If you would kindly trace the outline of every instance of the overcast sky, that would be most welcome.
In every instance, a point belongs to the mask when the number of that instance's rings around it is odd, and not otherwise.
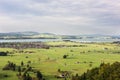
[[[0,0],[0,32],[4,32],[31,31],[36,31],[42,33],[46,32],[50,33],[63,34],[78,34],[76,35],[83,34],[113,34],[117,35],[120,34],[120,0]]]

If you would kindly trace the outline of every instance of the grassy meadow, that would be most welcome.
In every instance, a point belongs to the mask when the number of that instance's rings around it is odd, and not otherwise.
[[[25,51],[22,53],[16,52],[7,56],[0,56],[0,80],[18,80],[18,77],[15,75],[19,72],[15,71],[7,70],[2,70],[2,69],[8,62],[9,61],[14,63],[19,66],[21,63],[21,61],[23,61],[25,67],[28,63],[28,61],[31,61],[30,65],[33,69],[41,71],[45,79],[46,80],[64,80],[64,78],[57,79],[55,76],[55,75],[59,75],[58,69],[60,69],[62,71],[69,71],[71,72],[71,76],[76,74],[77,73],[80,75],[85,72],[89,69],[99,66],[102,62],[108,63],[112,63],[118,61],[120,61],[120,45],[109,43],[84,43],[70,42],[66,42],[62,41],[64,42],[47,42],[45,43],[52,46],[54,46],[49,48],[51,49],[35,49],[37,48],[26,49],[22,50]],[[0,51],[11,51],[9,52],[17,51],[16,49],[8,48],[0,48]],[[57,45],[79,45],[81,46],[73,47],[75,46],[68,47],[64,46],[64,47],[53,47],[56,46]],[[31,51],[34,53],[23,53],[27,51]],[[63,55],[68,55],[66,59],[63,58]],[[37,76],[33,73],[30,73],[31,76]],[[9,77],[4,77],[5,74],[9,75],[7,76]],[[69,78],[66,80],[70,80]]]

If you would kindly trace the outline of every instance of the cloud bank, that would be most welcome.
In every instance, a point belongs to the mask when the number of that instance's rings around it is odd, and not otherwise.
[[[35,31],[43,33],[43,32],[47,32],[59,34],[113,34],[117,35],[120,34],[120,0],[76,0],[1,0],[0,3],[0,32],[5,32],[24,31]]]

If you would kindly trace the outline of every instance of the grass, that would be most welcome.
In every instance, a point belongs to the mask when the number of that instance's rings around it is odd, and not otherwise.
[[[49,49],[24,49],[24,51],[33,51],[35,52],[30,54],[28,53],[17,53],[7,56],[0,56],[0,80],[18,80],[17,75],[16,77],[17,72],[9,71],[3,71],[2,69],[7,63],[9,61],[16,63],[16,65],[20,65],[21,61],[25,61],[24,62],[26,65],[28,61],[30,61],[32,62],[31,65],[35,69],[40,70],[44,76],[46,80],[59,80],[54,77],[57,73],[58,74],[57,70],[60,69],[64,71],[69,71],[73,74],[74,74],[78,73],[79,75],[83,73],[89,69],[99,66],[101,62],[110,63],[117,62],[115,61],[120,61],[120,54],[117,53],[115,53],[120,51],[120,49],[119,45],[112,44],[108,43],[92,43],[94,44],[83,43],[65,42],[46,42],[46,44],[53,45],[86,45],[86,47],[52,47]],[[0,51],[13,51],[13,49],[5,48],[0,48]],[[66,58],[68,59],[63,59],[63,55],[65,55],[65,54],[70,55]],[[6,74],[10,75],[6,78],[2,76]],[[91,68],[90,66],[90,62],[93,62]],[[34,76],[35,76],[32,72],[31,74]],[[107,48],[107,50],[103,49],[106,48]],[[65,79],[60,79],[60,80],[64,80]],[[25,57],[27,56],[28,58]]]

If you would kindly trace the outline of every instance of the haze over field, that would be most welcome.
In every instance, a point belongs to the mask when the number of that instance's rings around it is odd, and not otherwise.
[[[120,33],[120,22],[120,0],[0,0],[0,32],[12,32],[31,31],[36,31],[42,33],[49,32],[47,33],[64,34],[78,34],[76,35],[83,34],[106,34],[119,35]]]

